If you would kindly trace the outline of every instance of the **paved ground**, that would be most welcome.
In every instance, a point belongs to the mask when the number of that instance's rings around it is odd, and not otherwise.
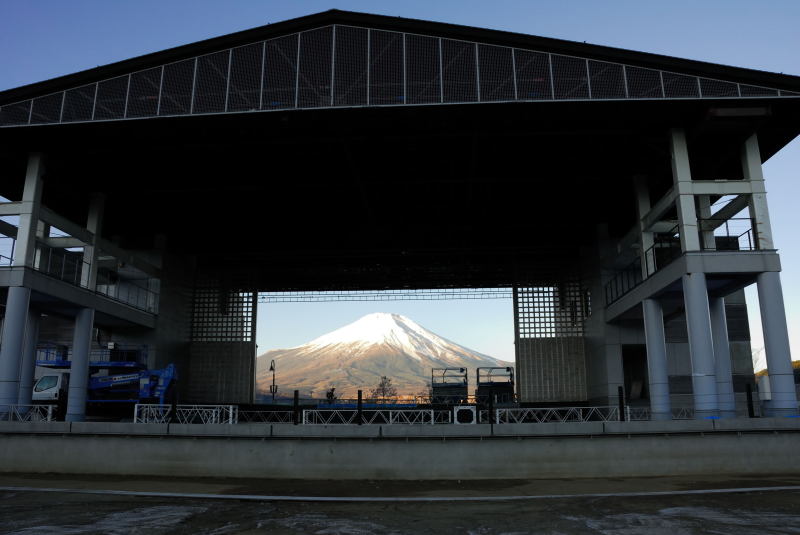
[[[383,503],[260,502],[256,501],[140,497],[52,492],[0,491],[0,532],[19,534],[122,534],[197,533],[204,534],[249,533],[342,535],[359,534],[523,534],[527,533],[628,535],[633,534],[800,534],[800,491],[763,491],[747,493],[609,497],[571,497],[489,502]],[[614,492],[663,491],[800,485],[800,478],[777,477],[707,478],[701,481],[684,478],[537,481],[353,483],[318,481],[314,482],[165,479],[0,475],[0,486],[122,490],[194,493],[284,495],[417,497],[442,496],[581,495]]]

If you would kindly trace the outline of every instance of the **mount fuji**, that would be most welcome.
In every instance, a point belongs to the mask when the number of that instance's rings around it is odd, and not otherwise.
[[[506,367],[512,364],[477,352],[441,337],[402,315],[386,313],[374,313],[295,348],[270,350],[257,358],[256,379],[258,394],[268,394],[273,375],[269,370],[271,360],[275,361],[277,382],[282,395],[286,395],[297,389],[304,396],[324,397],[325,391],[334,386],[339,397],[356,398],[358,388],[366,395],[379,384],[382,375],[389,377],[400,394],[418,394],[426,389],[430,382],[432,368],[467,368],[472,385],[476,367]]]

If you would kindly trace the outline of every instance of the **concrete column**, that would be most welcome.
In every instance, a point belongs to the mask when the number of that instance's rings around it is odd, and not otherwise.
[[[20,372],[18,400],[18,404],[25,405],[31,404],[32,400],[32,392],[34,381],[36,362],[36,350],[38,342],[40,318],[40,313],[29,309],[25,338],[25,344]]]
[[[721,418],[736,418],[736,407],[733,387],[731,359],[726,317],[725,302],[724,298],[709,298],[709,305],[714,353],[715,371],[717,388],[718,406]]]
[[[704,273],[691,273],[683,275],[683,285],[687,327],[692,367],[692,378],[695,414],[695,419],[700,419],[718,416],[718,407],[714,355],[706,278]]]
[[[710,195],[701,195],[697,197],[698,204],[699,226],[701,239],[701,248],[704,250],[708,250],[715,251],[717,248],[713,229],[707,231],[708,225],[707,221],[711,218],[711,210]]]
[[[634,177],[634,186],[637,198],[637,216],[639,220],[638,224],[640,233],[640,255],[642,278],[646,279],[651,273],[655,271],[654,252],[650,250],[654,243],[653,233],[648,231],[644,226],[642,218],[650,211],[651,207],[649,191],[649,186],[647,182],[647,177],[643,175],[638,175]]]
[[[9,287],[8,292],[2,335],[2,345],[0,345],[0,412],[4,411],[2,406],[16,404],[18,399],[20,365],[24,349],[25,331],[30,299],[30,289],[22,287]]]
[[[96,289],[97,269],[97,244],[102,225],[104,214],[104,210],[105,196],[99,193],[94,193],[91,198],[86,228],[92,233],[92,242],[84,245],[84,262],[88,265],[88,269],[82,272],[81,284],[88,289],[93,291]]]
[[[94,309],[84,308],[76,314],[72,350],[72,362],[71,362],[66,421],[84,421],[85,415],[87,390],[89,370],[88,363],[94,319]]]
[[[679,229],[682,251],[700,251],[700,245],[694,197],[691,186],[691,178],[690,162],[684,129],[673,129],[670,133],[670,140],[671,158],[674,188],[678,194],[676,202],[679,224]]]
[[[770,406],[770,415],[779,416],[796,416],[798,412],[798,405],[794,383],[786,318],[779,272],[764,272],[757,275],[757,284],[765,349],[772,399]]]
[[[743,174],[744,179],[750,182],[753,192],[749,201],[749,212],[754,228],[755,240],[758,248],[764,250],[773,250],[774,246],[766,194],[765,184],[761,162],[760,152],[757,135],[754,134],[746,140],[742,148],[741,154]]]
[[[671,406],[668,377],[665,338],[662,306],[656,299],[647,299],[642,302],[644,318],[647,355],[648,373],[650,394],[651,420],[671,420]]]
[[[29,156],[26,177],[19,218],[19,227],[17,235],[13,265],[33,267],[34,263],[36,247],[36,235],[38,227],[42,188],[42,182],[41,178],[44,171],[43,156],[37,152]]]

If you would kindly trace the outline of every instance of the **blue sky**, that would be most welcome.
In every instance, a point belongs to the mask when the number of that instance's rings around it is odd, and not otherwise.
[[[439,0],[381,1],[169,0],[110,1],[106,0],[0,0],[0,89],[5,89],[252,27],[334,8],[448,22],[567,39],[796,75],[800,75],[800,1],[682,0],[655,2],[636,0],[549,0]],[[259,334],[260,349],[298,344],[372,311],[401,312],[444,336],[502,359],[513,355],[510,302],[504,301],[450,301],[437,303],[357,303],[309,305],[267,305],[261,312]],[[797,234],[796,199],[800,198],[800,143],[796,140],[764,165],[775,239],[782,256],[784,292],[795,359],[800,359],[800,241]],[[757,307],[750,306],[751,325],[758,322]],[[754,347],[761,345],[759,330],[754,328]]]

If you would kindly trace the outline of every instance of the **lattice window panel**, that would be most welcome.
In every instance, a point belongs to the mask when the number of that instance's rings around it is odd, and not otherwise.
[[[656,70],[630,66],[626,66],[626,71],[628,91],[629,98],[636,99],[642,98],[646,99],[651,98],[661,98],[664,96],[663,92],[660,72]]]
[[[332,78],[332,49],[333,27],[326,27],[315,30],[304,31],[300,35],[299,72],[297,84],[298,88],[297,102],[299,107],[326,107],[332,105],[332,90],[331,86]]]
[[[484,102],[489,101],[497,101],[514,100],[515,96],[514,81],[514,61],[511,48],[487,45],[479,45],[478,50],[480,82],[480,100]]]
[[[342,25],[331,25],[202,55],[19,102],[11,102],[0,105],[0,127],[176,115],[245,112],[300,108],[506,101],[719,98],[798,97],[800,93],[616,63],[484,43]]]
[[[98,84],[94,115],[95,120],[103,120],[120,119],[124,117],[128,90],[129,76],[126,75],[101,82]]]
[[[576,280],[552,285],[522,287],[515,289],[515,306],[517,327],[520,338],[549,338],[569,336],[582,336],[584,320],[588,313],[587,309],[589,305],[586,292],[582,291],[580,284]]]
[[[518,98],[524,100],[540,100],[551,99],[553,95],[551,81],[549,54],[515,49],[514,56],[517,80],[517,90]]]
[[[578,281],[572,280],[553,284],[514,288],[515,340],[515,352],[518,377],[518,392],[522,402],[574,402],[586,399],[586,372],[584,342],[584,319],[588,314],[590,306],[588,293],[583,291]]]
[[[190,114],[191,105],[195,60],[192,59],[165,65],[164,69],[159,111],[160,116]]]
[[[33,100],[33,108],[31,113],[30,124],[49,123],[60,122],[60,116],[62,101],[64,97],[63,93],[57,93],[37,98]]]
[[[228,73],[230,56],[229,50],[199,57],[197,61],[196,73],[194,83],[194,92],[193,113],[219,113],[225,111]]]
[[[554,95],[555,99],[589,99],[589,91],[587,65],[587,60],[568,56],[552,55],[551,60],[554,85]]]
[[[65,92],[64,97],[62,115],[62,122],[85,121],[90,121],[92,117],[97,85],[95,83],[78,88],[69,90]]]
[[[371,30],[370,34],[369,67],[369,84],[368,101],[370,105],[392,105],[405,103],[404,92],[404,65],[403,34],[395,32],[375,30]]]
[[[262,70],[264,66],[263,52],[265,43],[255,43],[257,44],[234,48],[231,55],[230,76],[227,111],[244,111],[259,110],[261,103],[261,90]]]
[[[624,99],[626,95],[624,74],[622,65],[613,63],[589,60],[590,83],[593,99]]]
[[[264,71],[262,109],[277,109],[294,108],[296,104],[298,40],[298,33],[266,41],[265,46]]]
[[[369,29],[344,26],[336,26],[334,58],[334,106],[354,106],[367,104],[368,54]]]
[[[224,290],[213,287],[199,287],[195,289],[192,322],[192,340],[207,342],[253,342],[255,334],[255,304],[257,297],[255,293],[232,290]]]
[[[436,103],[441,101],[440,74],[439,40],[435,38],[411,34],[407,34],[405,42],[407,104],[416,104]]]
[[[441,39],[442,61],[443,102],[472,102],[477,101],[477,78],[475,48],[473,43],[462,41]]]
[[[140,117],[153,116],[157,113],[162,71],[161,66],[147,70],[138,72],[131,74],[130,79],[128,94],[126,117]]]

